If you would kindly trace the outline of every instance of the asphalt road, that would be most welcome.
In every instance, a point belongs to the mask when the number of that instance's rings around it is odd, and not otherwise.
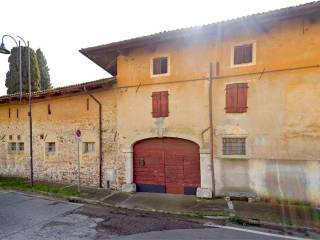
[[[175,239],[187,240],[202,239],[214,240],[215,239],[265,239],[269,240],[274,239],[303,239],[304,235],[299,233],[289,236],[281,236],[282,233],[265,229],[263,230],[255,228],[242,228],[235,226],[225,226],[219,225],[219,221],[214,223],[199,219],[191,219],[186,217],[157,213],[153,213],[120,209],[91,205],[76,204],[37,196],[32,196],[14,192],[0,192],[0,239],[34,240],[47,239],[51,240],[64,239],[72,240],[81,239],[98,239],[138,240],[151,239],[160,240],[164,239],[168,240]]]

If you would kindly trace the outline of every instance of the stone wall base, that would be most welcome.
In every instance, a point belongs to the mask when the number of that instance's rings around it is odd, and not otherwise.
[[[136,184],[132,183],[130,184],[126,184],[122,185],[122,188],[121,188],[123,192],[136,192]]]
[[[196,196],[199,198],[212,198],[212,191],[211,189],[203,188],[197,188]]]

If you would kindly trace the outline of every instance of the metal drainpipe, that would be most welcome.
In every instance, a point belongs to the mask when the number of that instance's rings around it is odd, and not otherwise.
[[[102,188],[102,153],[102,105],[100,101],[97,98],[87,91],[86,87],[84,86],[83,88],[86,93],[98,104],[99,108],[99,187]]]
[[[210,68],[209,87],[208,86],[209,93],[208,91],[209,97],[209,120],[210,138],[210,157],[211,163],[212,181],[212,192],[214,198],[215,196],[215,177],[214,166],[213,147],[213,133],[214,135],[213,126],[213,108],[212,110],[213,104],[212,94],[213,84],[213,65],[214,64],[210,63]]]

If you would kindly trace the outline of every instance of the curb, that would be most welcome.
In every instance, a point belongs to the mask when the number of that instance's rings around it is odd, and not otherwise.
[[[33,196],[41,197],[45,197],[53,199],[57,199],[67,201],[73,203],[83,203],[87,204],[98,205],[123,209],[144,211],[145,212],[154,212],[166,214],[178,215],[182,215],[197,218],[192,212],[169,211],[156,209],[148,209],[131,207],[125,207],[115,203],[115,205],[106,203],[99,200],[88,199],[86,198],[74,196],[58,196],[54,194],[45,192],[37,192],[16,190],[1,189],[0,187],[0,191],[5,192],[15,192]],[[320,228],[314,228],[292,225],[286,225],[270,222],[250,219],[239,216],[238,217],[242,219],[248,223],[247,225],[251,225],[253,226],[269,228],[270,229],[283,231],[286,230],[307,231],[320,233]],[[223,220],[227,226],[229,216],[209,216],[203,215],[203,219],[214,220]]]
[[[96,205],[100,204],[100,201],[98,200],[86,199],[86,198],[71,196],[72,197],[67,197],[67,200],[70,202],[75,202],[84,203]]]
[[[275,230],[280,230],[282,231],[287,230],[306,231],[316,232],[320,232],[320,229],[307,227],[294,225],[280,224],[275,223],[271,222],[257,220],[253,220],[249,218],[244,218],[240,217],[244,220],[248,222],[248,225],[258,226],[259,227],[263,227]]]
[[[288,230],[319,232],[320,232],[320,229],[315,229],[308,227],[299,226],[293,225],[279,224],[271,222],[256,220],[254,220],[249,218],[245,218],[238,216],[242,219],[249,223],[247,224],[249,225],[268,228],[275,230],[280,230],[282,231],[287,229]],[[147,212],[154,212],[168,214],[177,215],[181,215],[195,217],[192,212],[188,212],[170,211],[155,209],[148,209],[131,207],[125,207],[117,204],[115,205],[106,203],[99,201],[94,201],[94,204],[103,205],[103,206],[112,207],[131,210],[137,210]],[[229,216],[205,216],[204,214],[203,218],[205,219],[212,220],[224,220],[227,225],[227,221],[229,218]],[[93,200],[85,199],[81,198],[84,203],[89,203],[89,205],[92,201]]]

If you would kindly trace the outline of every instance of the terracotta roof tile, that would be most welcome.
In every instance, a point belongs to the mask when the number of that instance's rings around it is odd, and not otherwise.
[[[101,79],[93,81],[92,81],[76,84],[50,89],[34,92],[32,94],[32,98],[44,98],[50,96],[57,96],[68,93],[70,94],[82,91],[84,87],[90,90],[94,89],[103,88],[104,86],[108,86],[116,81],[116,77],[112,77],[110,78]],[[0,104],[3,103],[7,103],[7,102],[19,100],[20,96],[19,92],[14,94],[10,94],[2,96],[0,96]],[[29,93],[23,93],[22,98],[25,100],[27,100],[29,96]]]

